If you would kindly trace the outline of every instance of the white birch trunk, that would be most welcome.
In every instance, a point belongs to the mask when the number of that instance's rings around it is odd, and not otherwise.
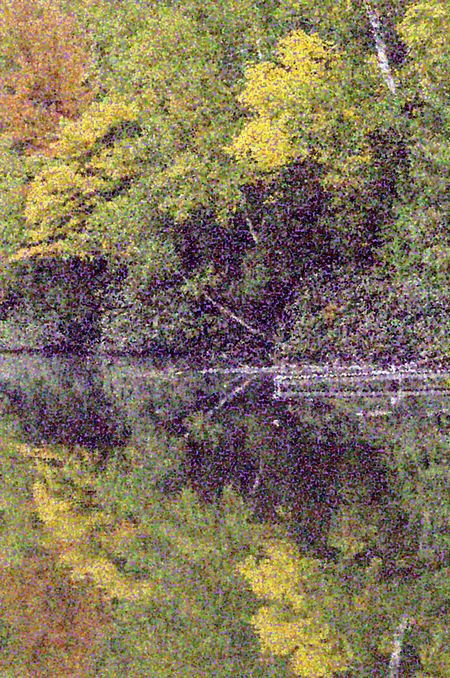
[[[377,57],[378,66],[384,81],[392,94],[396,94],[397,89],[387,55],[386,45],[383,38],[382,29],[378,10],[372,6],[370,2],[365,1],[364,3],[369,21],[370,22],[374,38]]]
[[[398,678],[399,674],[401,654],[402,647],[405,633],[409,623],[408,615],[404,614],[394,636],[394,648],[390,659],[388,673],[388,678]]]

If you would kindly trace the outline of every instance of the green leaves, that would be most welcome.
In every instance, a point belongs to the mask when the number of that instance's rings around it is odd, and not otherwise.
[[[410,4],[401,23],[398,27],[400,35],[409,48],[408,57],[408,63],[405,75],[413,78],[412,82],[405,82],[405,86],[410,89],[413,81],[415,87],[419,87],[421,95],[428,101],[447,105],[449,88],[450,16],[450,11],[447,3],[442,0],[422,0]]]
[[[20,445],[14,435],[12,427],[3,419],[0,425],[1,440],[0,453],[0,543],[3,565],[19,565],[25,556],[37,548],[38,540],[38,533],[33,524],[31,509],[31,491],[33,476],[32,466],[22,459],[19,450]]]

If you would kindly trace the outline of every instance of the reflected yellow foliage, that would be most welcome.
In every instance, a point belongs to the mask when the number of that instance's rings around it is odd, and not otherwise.
[[[117,598],[125,600],[139,600],[152,595],[154,588],[149,581],[137,579],[129,574],[121,574],[111,559],[112,553],[125,553],[136,532],[136,527],[128,521],[119,521],[98,507],[95,496],[95,479],[89,468],[89,452],[80,448],[72,450],[72,456],[66,451],[50,446],[33,448],[27,445],[19,445],[21,453],[33,460],[38,476],[33,485],[34,509],[45,527],[45,537],[42,541],[44,546],[56,553],[61,563],[68,567],[73,581],[89,580],[109,598]],[[55,460],[60,463],[55,467]]]
[[[325,677],[332,678],[335,674],[346,670],[354,657],[349,644],[322,616],[321,609],[336,606],[336,594],[327,588],[327,583],[322,577],[320,561],[300,556],[293,545],[283,541],[275,541],[266,545],[266,557],[258,564],[254,558],[250,558],[240,565],[238,570],[246,579],[252,590],[258,597],[270,601],[270,605],[263,606],[253,617],[251,621],[258,635],[263,653],[276,656],[289,656],[291,668],[296,675],[314,678]]]

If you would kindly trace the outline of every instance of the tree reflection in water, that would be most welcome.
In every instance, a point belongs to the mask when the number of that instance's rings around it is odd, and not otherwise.
[[[61,358],[12,368],[9,380],[3,363],[3,391],[19,426],[21,440],[33,446],[58,444],[74,451],[82,447],[90,454],[100,493],[123,515],[111,534],[137,550],[131,561],[124,553],[108,556],[122,578],[128,571],[149,570],[137,538],[147,511],[158,511],[151,506],[156,496],[167,497],[174,512],[213,512],[226,488],[231,485],[239,492],[254,521],[269,533],[280,531],[304,553],[336,568],[342,581],[347,581],[350,591],[366,590],[369,617],[378,614],[383,642],[373,639],[361,616],[361,629],[352,641],[355,649],[368,665],[387,667],[392,639],[404,606],[418,605],[414,623],[408,631],[412,655],[430,672],[443,655],[441,622],[432,611],[445,595],[439,591],[439,578],[448,559],[448,529],[450,518],[446,464],[448,457],[448,420],[443,401],[434,412],[424,398],[403,400],[388,416],[361,416],[361,402],[319,398],[311,401],[274,401],[272,377],[250,380],[245,389],[237,390],[238,382],[220,375],[174,374],[174,370],[144,371],[129,360],[80,362],[80,358]],[[182,488],[193,488],[200,503],[193,508],[185,497],[182,509],[178,503]],[[146,549],[156,542],[156,536],[147,535]],[[115,550],[105,536],[103,548]],[[370,583],[376,575],[378,584]]]

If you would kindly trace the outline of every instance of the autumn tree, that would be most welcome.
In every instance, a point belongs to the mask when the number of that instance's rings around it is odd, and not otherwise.
[[[284,540],[267,542],[265,558],[258,560],[251,556],[239,565],[239,570],[261,602],[261,606],[251,620],[260,642],[263,655],[287,657],[293,675],[332,678],[341,675],[358,676],[371,674],[384,675],[395,651],[399,624],[402,619],[407,620],[409,642],[414,645],[423,669],[440,678],[444,676],[448,665],[448,652],[445,644],[446,638],[439,608],[446,601],[445,572],[425,573],[409,579],[387,575],[381,558],[375,557],[359,563],[353,558],[360,549],[364,550],[364,540],[370,540],[374,525],[357,524],[356,535],[341,524],[334,536],[336,540],[339,532],[339,546],[344,559],[331,562],[314,559],[303,553],[291,542]]]
[[[138,113],[135,106],[124,101],[105,100],[93,103],[77,121],[63,120],[58,140],[51,146],[53,158],[30,182],[26,190],[25,220],[28,227],[25,236],[30,246],[17,252],[14,256],[15,260],[38,255],[93,256],[109,251],[112,232],[89,229],[89,216],[106,201],[117,195],[139,171],[139,162],[143,152],[139,139],[133,139],[139,134]],[[123,258],[127,256],[127,250],[131,243],[123,242],[123,232],[117,245]]]
[[[37,448],[24,446],[21,452],[34,462],[37,474],[33,489],[34,505],[43,527],[43,543],[67,570],[72,581],[93,584],[111,603],[115,611],[111,645],[104,647],[95,669],[97,675],[111,675],[127,661],[127,675],[162,675],[182,672],[186,675],[208,675],[213,669],[220,677],[238,673],[262,678],[284,675],[282,660],[265,667],[260,660],[252,630],[243,617],[246,608],[253,603],[252,596],[245,594],[234,566],[241,553],[255,552],[263,526],[252,525],[241,498],[229,487],[217,506],[204,506],[192,491],[185,489],[177,495],[165,496],[156,486],[158,462],[140,458],[130,448],[95,478],[90,455],[80,448],[72,450],[70,458],[64,449],[50,446]]]
[[[446,118],[446,43],[448,14],[443,2],[404,3],[397,0],[324,2],[317,6],[305,1],[208,3],[106,2],[102,0],[79,0],[61,4],[89,34],[100,82],[97,100],[61,125],[53,137],[52,158],[35,160],[20,180],[5,176],[8,252],[23,260],[35,257],[104,256],[126,267],[127,283],[112,291],[113,298],[105,313],[105,331],[140,334],[128,343],[143,348],[172,338],[182,327],[184,347],[201,338],[206,347],[212,337],[225,346],[233,326],[233,341],[268,352],[290,336],[301,298],[312,286],[304,282],[317,272],[342,280],[342,269],[371,277],[375,269],[385,278],[388,290],[393,278],[406,289],[415,275],[445,292],[448,263]],[[108,107],[131,106],[134,114],[114,123],[88,147],[81,140],[79,151],[67,152],[67,136],[81,137],[108,117]],[[328,314],[326,299],[311,322],[325,330],[325,354],[334,343],[327,333],[340,318],[344,325],[367,313]],[[11,206],[15,192],[24,207]],[[4,170],[15,161],[7,151]],[[375,300],[385,294],[375,288]],[[125,314],[132,308],[133,321]]]
[[[59,120],[63,117],[76,119],[96,94],[95,71],[88,40],[82,34],[73,17],[46,0],[4,0],[0,15],[0,32],[2,41],[0,77],[0,129],[29,152],[38,149],[46,149],[49,143],[57,134]]]
[[[100,651],[100,647],[105,641],[109,626],[108,612],[99,592],[87,583],[75,585],[50,554],[26,557],[19,566],[0,566],[0,595],[2,603],[0,611],[0,623],[4,624],[7,632],[0,662],[2,670],[14,669],[15,675],[43,677],[50,674],[58,674],[66,677],[87,675]]]

